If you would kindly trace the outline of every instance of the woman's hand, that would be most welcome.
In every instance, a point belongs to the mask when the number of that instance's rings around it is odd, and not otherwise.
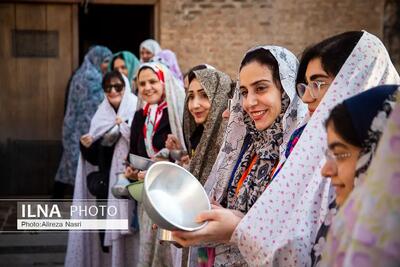
[[[182,149],[181,143],[180,143],[179,139],[175,136],[169,133],[167,139],[165,143],[165,147],[170,150],[178,150]]]
[[[129,166],[126,166],[124,174],[126,178],[127,177],[130,180],[138,180],[138,178],[139,170],[136,169],[128,165]]]
[[[184,166],[188,166],[190,163],[190,157],[187,155],[184,156],[183,155],[179,161],[179,165]]]
[[[123,122],[122,118],[119,116],[117,116],[116,119],[116,124],[119,125]]]
[[[86,134],[82,136],[81,135],[80,141],[84,147],[88,148],[89,147],[90,147],[93,142],[93,136],[89,135],[91,134]]]
[[[139,171],[137,176],[138,178],[138,180],[144,180],[145,176],[147,172],[148,171]]]
[[[129,179],[132,180],[144,180],[145,176],[147,171],[141,171],[132,167],[128,165],[125,169],[124,175]]]
[[[181,245],[185,247],[196,245],[200,245],[206,243],[212,242],[225,243],[229,243],[232,234],[241,220],[244,215],[237,211],[223,208],[219,206],[212,205],[213,210],[209,211],[205,211],[201,213],[197,216],[197,222],[202,223],[200,222],[208,221],[207,225],[199,230],[191,232],[183,231],[174,231],[173,234],[174,239]]]

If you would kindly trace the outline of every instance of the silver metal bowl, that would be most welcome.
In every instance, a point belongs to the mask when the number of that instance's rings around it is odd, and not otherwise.
[[[182,157],[187,155],[187,151],[186,150],[174,149],[172,150],[170,150],[170,154],[171,158],[177,161],[180,161]]]
[[[155,162],[148,170],[144,182],[144,189],[142,197],[143,205],[150,218],[161,228],[168,230],[178,230],[195,231],[205,226],[207,222],[199,224],[195,220],[196,216],[202,211],[210,210],[211,206],[207,195],[204,189],[198,180],[189,172],[180,166],[170,162]]]
[[[151,160],[137,155],[131,154],[129,154],[129,159],[130,163],[135,169],[142,170],[148,170],[153,163],[154,165],[154,161]]]
[[[119,124],[118,126],[117,124],[113,126],[103,135],[101,142],[101,145],[110,147],[116,143],[120,137],[121,136]]]
[[[130,182],[125,176],[123,172],[121,173],[117,173],[117,179],[114,185],[112,186],[111,191],[115,198],[127,198],[129,195],[128,189],[126,188],[130,183]]]

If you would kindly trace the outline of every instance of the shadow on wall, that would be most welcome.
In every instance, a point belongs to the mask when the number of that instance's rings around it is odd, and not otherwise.
[[[0,197],[11,196],[30,196],[51,195],[54,184],[54,179],[62,153],[62,148],[61,141],[24,140],[15,140],[9,139],[4,143],[0,143],[0,164],[1,176]]]

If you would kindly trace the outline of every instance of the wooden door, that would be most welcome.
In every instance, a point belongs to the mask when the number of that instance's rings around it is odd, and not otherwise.
[[[77,66],[77,52],[78,43],[76,30],[77,18],[77,8],[72,4],[39,4],[5,3],[0,5],[0,63],[0,118],[0,160],[1,178],[0,195],[43,194],[50,192],[61,149],[60,142],[64,108],[64,99],[66,87],[71,73]]]

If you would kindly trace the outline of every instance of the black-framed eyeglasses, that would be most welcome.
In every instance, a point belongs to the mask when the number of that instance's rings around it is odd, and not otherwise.
[[[319,95],[321,88],[322,85],[326,85],[328,84],[327,82],[319,81],[311,81],[311,82],[307,84],[303,83],[300,83],[296,85],[296,89],[297,95],[302,99],[307,89],[308,88],[309,88],[311,97],[314,99],[316,99],[320,96]]]
[[[121,83],[117,83],[115,84],[111,84],[107,85],[104,87],[104,91],[107,93],[110,93],[112,90],[114,88],[116,92],[120,92],[124,89],[124,85]]]

